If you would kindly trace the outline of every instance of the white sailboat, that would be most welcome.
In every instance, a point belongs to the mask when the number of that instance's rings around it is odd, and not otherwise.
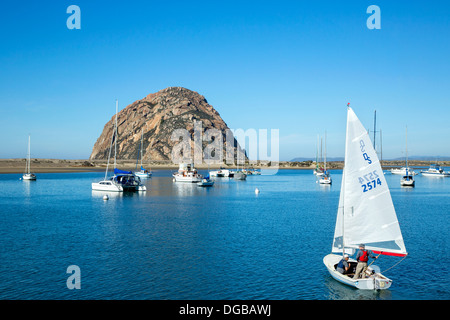
[[[136,168],[135,175],[141,178],[151,178],[152,172],[144,168],[143,167],[142,159],[143,149],[143,131],[141,128],[141,142],[140,146],[136,163]],[[140,168],[141,168],[140,171],[137,171],[137,165],[139,157],[139,154],[141,159]]]
[[[352,109],[348,105],[345,155],[345,159],[337,217],[332,246],[332,253],[324,257],[323,261],[331,276],[338,281],[347,285],[360,289],[388,289],[393,281],[381,274],[377,266],[369,266],[361,279],[354,279],[348,275],[341,274],[336,270],[336,266],[342,258],[344,253],[353,254],[360,244],[365,244],[366,249],[378,254],[406,257],[407,253],[389,190],[377,155],[373,147],[366,129],[362,125]],[[355,264],[356,260],[350,259],[351,267]]]
[[[118,102],[116,99],[116,112],[115,121],[109,153],[108,157],[108,161],[105,173],[105,178],[101,181],[92,183],[92,190],[101,191],[123,192],[124,191],[146,191],[146,186],[142,184],[139,177],[138,177],[130,171],[125,171],[117,169],[116,163],[117,149],[117,120],[118,106]],[[112,148],[112,143],[114,140],[114,147],[115,151],[114,160],[114,176],[108,179],[107,177],[110,157]]]
[[[35,174],[30,172],[31,157],[30,150],[30,134],[29,136],[28,147],[28,151],[27,155],[25,172],[23,175],[22,179],[25,180],[35,180],[37,179]]]
[[[315,164],[316,162],[316,168],[314,169],[313,174],[317,176],[323,175],[323,170],[319,165],[319,135],[317,136],[316,155],[316,159]]]
[[[331,176],[327,170],[326,167],[326,132],[325,135],[325,144],[324,163],[324,170],[322,175],[318,175],[319,179],[319,181],[318,179],[319,184],[331,185],[332,184],[332,180]]]
[[[116,132],[115,125],[114,126],[114,127],[112,135],[111,140],[108,157],[107,164],[105,172],[105,176],[104,179],[98,182],[93,182],[91,185],[93,191],[100,191],[119,192],[123,192],[123,187],[118,183],[112,179],[107,179],[108,173],[109,163],[111,154],[112,146]],[[117,116],[117,110],[116,112],[116,118]]]
[[[412,187],[416,186],[415,185],[414,175],[414,171],[410,171],[408,165],[408,161],[407,142],[407,127],[406,129],[406,157],[405,162],[406,168],[405,166],[406,171],[404,175],[402,177],[400,182],[401,186]]]

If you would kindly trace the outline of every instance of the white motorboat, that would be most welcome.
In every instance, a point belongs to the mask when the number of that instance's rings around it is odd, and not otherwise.
[[[448,177],[450,176],[450,172],[445,172],[440,166],[436,164],[432,164],[427,170],[422,170],[421,173],[423,176],[432,177]]]
[[[366,129],[361,123],[351,108],[348,106],[345,151],[345,165],[343,171],[339,203],[332,246],[332,253],[325,256],[323,262],[332,277],[338,281],[349,286],[360,289],[388,289],[392,284],[392,280],[384,276],[380,271],[379,267],[370,265],[360,278],[355,279],[349,274],[342,274],[335,269],[344,254],[353,255],[360,244],[364,243],[367,250],[372,250],[375,254],[406,257],[407,253],[388,186],[377,155],[373,147]],[[350,266],[354,268],[356,260],[350,259]]]
[[[182,182],[195,183],[200,182],[203,178],[203,176],[197,172],[197,171],[192,163],[181,163],[180,162],[178,171],[175,173],[173,173],[173,177],[175,182]]]
[[[232,177],[234,176],[234,172],[228,169],[220,168],[219,170],[211,171],[210,174],[211,177]]]
[[[28,151],[27,155],[25,172],[22,177],[23,180],[31,180],[33,181],[37,179],[36,175],[30,171],[31,160],[30,147],[30,134],[29,136],[28,147]]]

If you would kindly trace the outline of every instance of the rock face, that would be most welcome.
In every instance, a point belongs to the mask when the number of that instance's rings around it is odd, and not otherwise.
[[[143,160],[172,160],[172,150],[177,141],[171,141],[172,133],[177,129],[186,129],[192,139],[191,144],[193,146],[194,136],[194,125],[197,129],[201,120],[202,135],[208,129],[214,128],[221,131],[224,149],[228,145],[236,155],[237,140],[226,136],[228,128],[218,113],[207,101],[204,97],[196,92],[180,87],[170,87],[149,95],[129,105],[118,113],[117,117],[118,129],[117,152],[117,159],[137,159],[141,138],[141,129],[143,133]],[[109,151],[115,120],[115,114],[104,127],[103,131],[95,144],[90,157],[91,160],[107,159]],[[110,155],[114,158],[114,146]],[[191,153],[194,154],[194,148]]]

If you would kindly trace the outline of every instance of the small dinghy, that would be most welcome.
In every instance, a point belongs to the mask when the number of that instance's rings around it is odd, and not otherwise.
[[[209,176],[204,178],[199,182],[197,182],[197,186],[204,187],[210,187],[214,185],[214,181],[210,179],[209,180]]]
[[[348,105],[345,153],[345,158],[338,210],[332,246],[332,253],[325,256],[323,262],[333,278],[342,283],[360,289],[388,289],[393,281],[381,274],[377,266],[369,265],[361,278],[353,279],[353,274],[342,274],[336,270],[337,265],[345,254],[353,254],[360,244],[365,244],[365,249],[370,250],[376,254],[403,257],[407,256],[406,250],[389,189],[378,159],[367,132],[351,108]],[[357,262],[353,259],[349,259],[351,270],[356,266]]]

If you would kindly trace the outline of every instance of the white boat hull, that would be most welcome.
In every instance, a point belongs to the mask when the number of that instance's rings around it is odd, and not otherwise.
[[[107,180],[106,180],[95,183],[92,183],[92,190],[99,191],[118,192],[123,192],[123,187],[120,185],[116,184],[111,181]]]
[[[421,172],[422,175],[428,177],[450,177],[450,173],[437,173],[425,172]]]
[[[135,175],[141,178],[151,178],[151,175],[153,174],[149,173],[146,173],[136,172]]]
[[[400,183],[402,187],[403,186],[407,186],[414,187],[415,183],[415,181],[413,180],[404,180],[402,179]]]
[[[203,179],[201,177],[195,176],[187,176],[177,175],[173,175],[175,181],[178,182],[195,183],[199,182]]]
[[[28,174],[24,174],[22,178],[24,180],[36,180],[36,176],[35,175],[31,173],[26,173]]]
[[[416,172],[412,171],[409,167],[407,171],[406,168],[402,168],[400,169],[392,169],[390,170],[391,174],[402,175],[416,175]]]
[[[330,254],[324,257],[323,261],[329,272],[332,277],[336,280],[342,283],[355,288],[365,290],[382,290],[387,289],[392,285],[392,280],[386,277],[379,273],[371,273],[376,268],[372,267],[368,267],[366,274],[366,278],[354,279],[350,276],[344,275],[339,272],[335,270],[335,265],[342,259],[342,255]],[[349,258],[349,262],[357,262],[354,260]]]

